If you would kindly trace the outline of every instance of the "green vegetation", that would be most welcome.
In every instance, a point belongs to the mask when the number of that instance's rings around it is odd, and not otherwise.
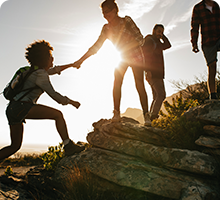
[[[207,86],[207,82],[206,82],[204,77],[200,78],[196,77],[195,82],[193,85],[183,81],[172,82],[174,86],[179,90],[181,96],[177,96],[172,99],[172,104],[166,101],[164,102],[164,106],[167,113],[160,112],[160,118],[152,122],[152,126],[157,127],[163,129],[167,131],[165,136],[169,142],[170,147],[182,148],[191,149],[198,149],[199,147],[195,145],[195,141],[198,137],[204,133],[203,126],[205,125],[197,121],[190,121],[186,120],[183,114],[189,109],[205,103],[203,102],[209,98]],[[216,84],[217,90],[217,95],[220,96],[220,73],[217,72]]]
[[[13,174],[13,170],[12,170],[11,166],[7,166],[7,167],[4,173],[6,176],[9,176]]]
[[[51,146],[48,148],[48,152],[47,152],[42,155],[42,159],[44,163],[44,166],[47,171],[54,171],[56,167],[59,162],[64,156],[64,151],[63,147],[64,147],[63,143],[58,144],[60,145],[53,147],[55,146]]]
[[[42,154],[26,154],[16,153],[13,158],[10,157],[6,159],[2,162],[0,164],[0,168],[4,168],[10,165],[12,167],[29,166],[34,166],[43,164],[42,158]]]
[[[172,104],[166,101],[164,102],[164,106],[167,113],[168,114],[166,114],[161,111],[160,112],[161,117],[158,119],[153,121],[152,124],[153,127],[157,127],[166,130],[165,137],[169,143],[169,147],[181,148],[188,149],[195,149],[199,148],[195,145],[195,141],[203,132],[203,124],[197,121],[187,121],[183,115],[188,109],[198,106],[199,104],[197,100],[187,99],[183,100],[182,93],[180,93],[180,96],[175,96],[177,97],[172,99]]]

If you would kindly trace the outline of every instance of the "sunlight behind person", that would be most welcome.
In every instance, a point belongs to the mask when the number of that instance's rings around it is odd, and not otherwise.
[[[107,40],[102,47],[102,49],[96,54],[98,55],[94,55],[94,62],[98,63],[102,63],[106,66],[102,66],[104,67],[109,66],[113,68],[113,69],[117,68],[119,64],[121,61],[121,55],[120,53],[114,46],[111,42]]]

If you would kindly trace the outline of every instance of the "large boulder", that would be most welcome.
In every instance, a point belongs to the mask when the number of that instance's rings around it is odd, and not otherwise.
[[[76,169],[87,170],[99,180],[102,189],[116,190],[120,187],[130,188],[151,194],[172,199],[185,199],[196,194],[188,191],[192,188],[197,188],[198,194],[202,200],[208,195],[217,193],[218,187],[218,181],[216,175],[218,171],[216,160],[210,155],[197,151],[193,151],[185,149],[170,148],[167,144],[170,143],[164,137],[164,131],[160,129],[151,127],[146,127],[128,118],[124,118],[120,123],[111,123],[111,121],[103,119],[93,124],[95,130],[88,134],[87,139],[91,147],[78,155],[75,155],[62,159],[58,166],[53,179],[64,185],[70,185],[70,177],[77,173]]]
[[[184,116],[189,120],[198,120],[206,124],[213,125],[220,125],[220,101],[208,101],[208,102],[197,107],[190,108],[187,112],[184,113]]]

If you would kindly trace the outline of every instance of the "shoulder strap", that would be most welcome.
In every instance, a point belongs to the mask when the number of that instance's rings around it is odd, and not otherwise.
[[[147,37],[149,38],[153,41],[154,45],[154,49],[152,50],[155,50],[157,46],[156,42],[155,41],[152,37],[152,36]]]

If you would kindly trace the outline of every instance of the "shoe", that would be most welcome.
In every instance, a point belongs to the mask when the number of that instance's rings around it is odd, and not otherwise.
[[[111,120],[113,122],[119,122],[121,120],[120,113],[119,111],[115,110],[113,112],[114,114]]]
[[[144,125],[147,126],[151,126],[150,114],[147,112],[146,114],[145,112],[144,118],[145,122]]]
[[[76,153],[79,153],[85,149],[85,146],[80,146],[76,144],[71,140],[70,139],[69,143],[64,146],[65,155],[68,156],[72,155]]]

